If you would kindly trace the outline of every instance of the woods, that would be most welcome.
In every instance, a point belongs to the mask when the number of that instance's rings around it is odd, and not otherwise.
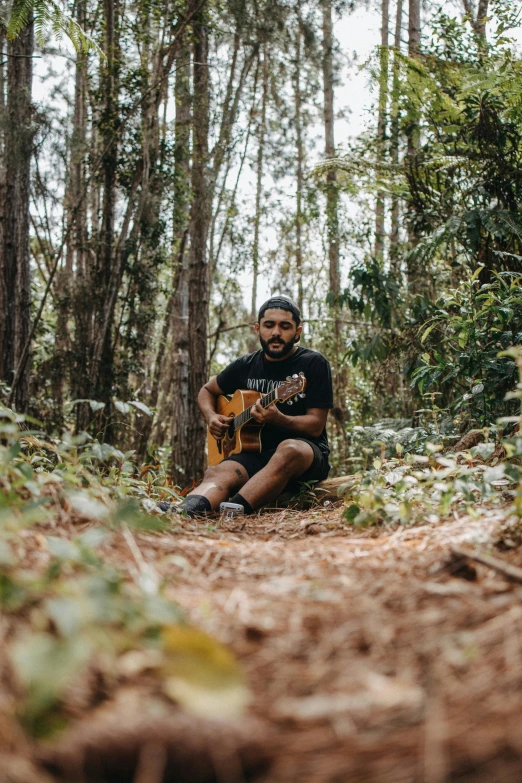
[[[168,460],[175,483],[184,487],[201,477],[204,466],[204,428],[195,400],[201,384],[237,354],[257,347],[250,331],[260,299],[271,287],[295,296],[305,316],[304,344],[325,350],[335,368],[336,409],[331,421],[336,473],[348,473],[347,432],[370,421],[375,407],[385,416],[412,416],[437,382],[438,408],[459,417],[459,430],[492,423],[496,415],[515,410],[502,400],[514,375],[514,362],[492,355],[518,341],[521,307],[506,293],[520,271],[520,65],[508,37],[518,14],[514,4],[495,6],[490,17],[485,5],[430,11],[423,19],[418,2],[381,3],[381,41],[365,68],[374,97],[374,121],[339,154],[334,131],[345,71],[333,28],[334,10],[330,3],[259,6],[247,2],[218,9],[200,4],[104,4],[101,17],[86,0],[57,22],[80,37],[67,67],[53,49],[52,32],[37,6],[37,61],[62,63],[40,79],[51,97],[47,105],[32,98],[34,23],[23,4],[15,6],[2,34],[7,52],[2,64],[2,375],[4,402],[41,420],[49,432],[86,430],[103,441]],[[504,321],[492,340],[480,306],[485,289],[466,289],[478,269],[479,284],[488,285]],[[441,317],[441,303],[456,299],[470,311],[470,318]],[[323,135],[319,155],[310,153],[313,134]],[[139,405],[129,419],[128,399],[153,411],[149,419]],[[488,371],[506,379],[490,385]],[[481,383],[485,391],[466,398]]]
[[[355,780],[393,783],[519,781],[522,767],[520,640],[522,476],[522,16],[516,0],[449,0],[439,5],[412,0],[344,1],[318,0],[102,0],[14,0],[0,12],[0,597],[3,676],[0,680],[0,783],[246,783],[337,783]],[[307,356],[309,374],[281,372],[300,392],[280,398],[271,423],[286,421],[284,448],[274,439],[271,484],[241,495],[253,475],[245,462],[228,462],[228,473],[207,473],[207,428],[197,401],[201,388],[238,358],[259,350],[261,334],[277,337],[271,358]],[[276,393],[282,380],[274,363],[248,391]],[[273,293],[293,298],[268,306],[273,318],[254,331],[260,307]],[[223,466],[224,440],[216,436],[215,467]],[[218,512],[222,496],[235,503],[237,515]],[[238,429],[220,422],[234,449]],[[209,411],[219,390],[216,379],[206,398]],[[295,428],[281,408],[291,401]]]

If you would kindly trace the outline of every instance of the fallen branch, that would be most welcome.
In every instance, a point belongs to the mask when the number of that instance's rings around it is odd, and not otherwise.
[[[518,583],[522,583],[522,568],[517,567],[503,562],[497,558],[488,555],[466,550],[459,547],[451,547],[450,549],[453,555],[475,561],[484,565],[496,571],[506,577],[509,581],[513,581]]]

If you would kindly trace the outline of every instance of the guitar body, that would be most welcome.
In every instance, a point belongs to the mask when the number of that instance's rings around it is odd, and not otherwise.
[[[208,432],[208,464],[213,467],[228,457],[243,452],[261,452],[261,425],[251,420],[241,427],[230,437],[228,432],[221,441],[218,441]],[[231,398],[224,396],[218,396],[216,409],[218,414],[235,417],[254,404],[261,397],[261,393],[251,390],[237,390]]]

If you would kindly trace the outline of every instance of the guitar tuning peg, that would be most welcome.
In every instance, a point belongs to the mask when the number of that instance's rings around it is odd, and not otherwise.
[[[303,371],[299,372],[299,377],[304,378],[305,376]]]
[[[287,403],[289,405],[293,405],[293,401],[292,400],[288,400]]]
[[[293,374],[292,379],[297,379],[299,376],[297,374]]]
[[[299,393],[298,396],[299,398],[304,399],[306,396],[306,394],[304,393]]]
[[[288,381],[292,380],[292,376],[287,376],[286,379]]]

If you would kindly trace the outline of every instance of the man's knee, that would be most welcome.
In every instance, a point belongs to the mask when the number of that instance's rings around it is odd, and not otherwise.
[[[212,482],[217,480],[223,477],[224,473],[222,468],[220,463],[220,465],[208,467],[204,475],[203,481],[207,481]]]
[[[243,484],[248,480],[248,476],[244,470],[238,466],[234,466],[229,462],[223,462],[218,465],[208,467],[204,475],[203,483],[211,483],[217,486],[229,489],[234,488]]]
[[[295,439],[286,439],[279,444],[272,459],[282,463],[290,468],[307,461],[313,457],[310,445],[302,441]]]

